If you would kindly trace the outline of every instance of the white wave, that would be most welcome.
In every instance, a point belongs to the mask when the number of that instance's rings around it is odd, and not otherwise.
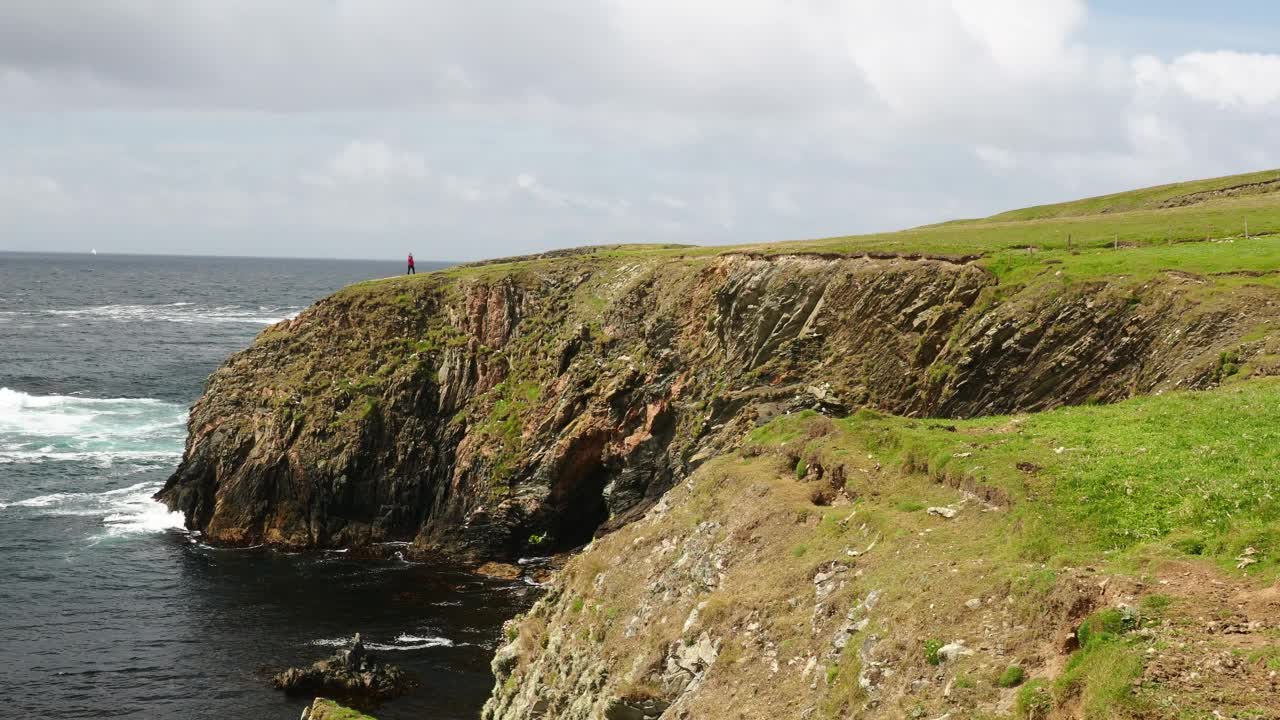
[[[447,638],[435,636],[423,636],[407,634],[400,634],[390,643],[364,642],[365,649],[377,651],[406,651],[424,649],[436,647],[455,647],[455,642]],[[309,644],[316,646],[343,648],[350,645],[351,637],[315,639]]]
[[[151,498],[160,486],[153,486],[142,494],[133,496],[116,506],[116,512],[103,518],[107,536],[115,536],[152,533],[184,529],[184,515],[180,512],[172,512],[164,505]]]
[[[170,451],[116,451],[94,452],[74,452],[58,451],[51,448],[42,451],[10,451],[0,452],[0,465],[9,464],[37,463],[51,460],[62,461],[92,462],[97,467],[112,467],[116,461],[156,461],[177,459],[182,457],[182,449],[177,449]]]
[[[212,324],[232,323],[255,324],[272,324],[296,317],[301,308],[294,306],[258,306],[251,308],[233,305],[208,306],[185,302],[151,305],[133,304],[108,305],[45,311],[52,315],[76,318],[98,318],[116,321],[137,322],[162,322]]]
[[[352,639],[349,635],[348,637],[332,638],[324,638],[311,641],[309,644],[314,646],[325,647],[345,648],[351,644]],[[368,642],[365,646],[368,647]]]
[[[395,644],[388,645],[375,643],[370,643],[365,646],[372,650],[385,651],[404,651],[424,649],[436,647],[454,647],[455,643],[448,638],[427,636],[418,636],[402,634],[395,639]]]
[[[129,486],[96,493],[80,492],[46,494],[0,505],[0,511],[15,508],[39,509],[39,515],[100,517],[106,533],[93,539],[125,535],[151,533],[183,528],[184,520],[182,513],[170,512],[166,506],[151,499],[162,485],[156,482],[143,482]]]
[[[53,460],[88,462],[105,467],[118,460],[145,462],[167,462],[181,455],[185,434],[186,409],[177,404],[148,398],[89,398],[61,395],[34,395],[0,387],[0,464],[31,463]]]

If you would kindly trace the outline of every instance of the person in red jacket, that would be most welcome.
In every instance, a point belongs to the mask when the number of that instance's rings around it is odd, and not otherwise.
[[[406,274],[416,274],[415,264],[414,261],[413,254],[409,252],[407,263],[407,270]]]

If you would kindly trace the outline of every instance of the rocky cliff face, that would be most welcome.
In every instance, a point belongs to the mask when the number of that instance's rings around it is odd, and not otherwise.
[[[352,286],[269,330],[210,377],[205,393],[193,408],[185,457],[159,496],[214,542],[310,547],[365,546],[382,541],[414,540],[415,546],[477,559],[573,547],[643,514],[673,484],[761,421],[802,407],[841,411],[868,406],[906,415],[963,416],[1042,409],[1065,403],[1108,401],[1161,388],[1212,384],[1221,373],[1223,351],[1249,352],[1241,337],[1279,313],[1246,287],[1226,300],[1202,301],[1195,280],[1166,274],[1146,282],[1067,283],[1048,275],[1019,287],[1002,287],[990,273],[964,260],[892,257],[631,254],[623,251],[484,266]]]

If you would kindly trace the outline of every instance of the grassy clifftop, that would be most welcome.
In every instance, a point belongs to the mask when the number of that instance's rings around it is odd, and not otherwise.
[[[580,249],[579,253],[600,259],[689,258],[733,252],[773,255],[804,252],[855,255],[870,253],[970,258],[1005,280],[1024,281],[1047,269],[1080,279],[1126,274],[1149,275],[1162,269],[1207,274],[1230,272],[1270,272],[1280,266],[1280,243],[1263,242],[1280,231],[1280,169],[1167,185],[1065,203],[1015,210],[980,219],[949,222],[895,232],[720,248],[660,245],[610,246]],[[507,262],[491,261],[445,271],[459,277],[492,275],[541,261],[537,256]],[[558,251],[554,256],[564,257],[573,251]]]

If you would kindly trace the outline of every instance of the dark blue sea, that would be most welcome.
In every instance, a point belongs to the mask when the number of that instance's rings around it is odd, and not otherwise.
[[[375,709],[379,718],[475,718],[493,682],[487,667],[503,621],[533,600],[530,587],[481,580],[451,568],[399,561],[355,561],[338,553],[286,554],[264,549],[228,550],[203,546],[181,528],[181,518],[150,499],[179,462],[185,436],[185,419],[208,374],[269,324],[293,316],[310,303],[351,282],[399,273],[398,262],[15,254],[0,253],[0,716],[7,718],[297,718],[306,700],[286,698],[267,684],[271,672],[320,658],[358,630],[371,648],[418,676],[418,690]]]

